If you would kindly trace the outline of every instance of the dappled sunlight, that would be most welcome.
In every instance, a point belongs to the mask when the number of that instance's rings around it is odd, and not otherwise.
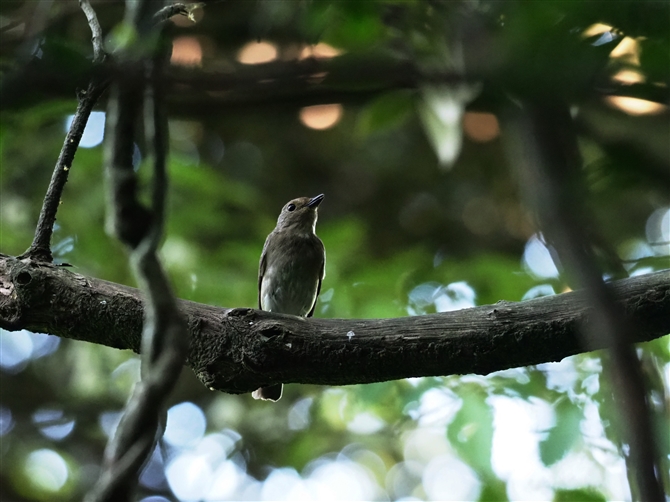
[[[540,461],[538,443],[543,437],[543,432],[553,425],[553,414],[550,404],[536,398],[528,402],[518,399],[499,396],[491,396],[489,401],[494,410],[494,431],[491,456],[492,467],[498,477],[508,482],[508,493],[512,499],[521,500],[533,499],[538,500],[550,500],[553,494],[547,469]]]

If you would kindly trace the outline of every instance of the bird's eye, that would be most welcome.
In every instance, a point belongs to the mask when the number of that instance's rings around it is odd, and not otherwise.
[[[295,204],[292,204],[292,203],[287,206],[287,210],[290,212],[295,210],[296,208]]]

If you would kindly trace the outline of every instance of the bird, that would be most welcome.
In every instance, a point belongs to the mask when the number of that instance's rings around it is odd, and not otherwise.
[[[315,233],[319,205],[324,200],[324,193],[313,197],[302,197],[291,200],[282,208],[275,228],[267,237],[260,258],[258,280],[258,305],[261,310],[304,317],[312,317],[325,273],[325,248],[321,240]],[[279,401],[284,386],[280,383],[258,389],[252,393],[253,399]]]

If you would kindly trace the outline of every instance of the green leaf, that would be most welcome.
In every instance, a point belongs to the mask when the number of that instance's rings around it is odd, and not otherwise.
[[[105,48],[106,52],[111,54],[120,51],[126,50],[130,47],[135,44],[138,39],[138,35],[136,29],[131,23],[121,22],[114,27],[111,32]]]
[[[460,457],[476,470],[481,477],[494,477],[491,465],[491,451],[493,432],[493,412],[486,400],[488,396],[484,389],[476,384],[465,384],[458,391],[463,403],[447,430],[447,436],[452,446],[458,453]]]
[[[556,425],[550,429],[547,438],[540,442],[539,447],[541,460],[547,466],[552,465],[563,458],[567,452],[573,445],[576,439],[581,436],[580,425],[583,415],[582,410],[568,399],[566,398],[561,400],[557,403],[555,408],[556,418]]]
[[[567,490],[556,490],[553,502],[603,502],[607,500],[603,494],[593,488],[583,488],[585,489]]]
[[[413,95],[411,91],[405,90],[399,90],[387,93],[374,100],[360,112],[357,124],[357,133],[364,138],[373,133],[388,131],[403,124],[413,111]]]
[[[481,502],[504,502],[509,500],[507,493],[507,486],[505,482],[501,480],[488,478],[482,488],[478,500]]]

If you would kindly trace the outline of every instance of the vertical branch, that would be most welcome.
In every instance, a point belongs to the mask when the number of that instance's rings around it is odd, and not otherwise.
[[[631,344],[631,326],[621,310],[614,303],[611,292],[603,280],[589,240],[589,220],[582,197],[582,186],[578,183],[581,160],[570,114],[566,104],[553,102],[546,95],[544,100],[524,103],[523,109],[518,111],[509,123],[512,134],[508,135],[512,164],[517,166],[524,195],[537,214],[546,237],[555,247],[570,277],[585,290],[593,310],[584,338],[587,347],[593,343],[610,347],[611,364],[607,366],[622,416],[622,421],[626,424],[624,441],[630,446],[627,460],[636,482],[630,487],[636,499],[651,502],[664,500],[662,483],[657,474],[661,473],[647,397],[639,361]]]
[[[146,298],[141,350],[142,364],[142,380],[136,385],[116,433],[107,446],[102,474],[97,484],[87,496],[86,501],[105,501],[130,500],[139,471],[151,452],[160,433],[160,422],[165,412],[165,399],[176,383],[187,352],[187,335],[185,322],[178,310],[177,303],[157,255],[157,249],[162,235],[167,181],[166,169],[167,149],[167,118],[165,114],[161,82],[163,54],[155,47],[153,61],[132,59],[138,54],[127,53],[123,69],[116,83],[110,104],[107,164],[109,214],[112,230],[130,250],[130,259],[139,285]],[[153,153],[153,169],[151,207],[146,209],[137,198],[137,179],[132,163],[134,144],[137,132],[137,122],[144,108],[146,137]],[[139,46],[128,49],[145,52],[154,32],[146,25],[151,18],[150,8],[155,2],[128,3],[126,18],[132,20],[139,34]]]
[[[52,262],[53,258],[50,247],[52,234],[58,208],[61,198],[73,161],[91,112],[101,95],[108,88],[108,82],[103,78],[93,77],[86,90],[78,92],[78,105],[70,128],[66,136],[49,184],[38,220],[33,241],[30,247],[20,258],[29,258],[37,261]],[[80,5],[86,16],[93,35],[94,63],[99,63],[103,61],[104,55],[102,48],[102,32],[97,17],[88,0],[80,0]]]
[[[107,86],[106,82],[93,79],[85,91],[80,91],[78,96],[79,102],[71,126],[66,136],[58,158],[42,205],[33,241],[30,247],[20,258],[29,258],[37,261],[52,262],[53,258],[50,247],[54,224],[64,188],[85,128],[93,108]]]

